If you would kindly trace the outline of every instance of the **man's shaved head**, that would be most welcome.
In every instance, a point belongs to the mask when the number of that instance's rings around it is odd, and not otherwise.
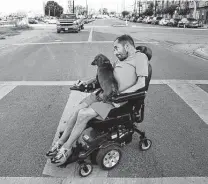
[[[115,41],[116,41],[124,46],[127,42],[134,47],[135,47],[135,45],[132,37],[128,35],[124,34],[126,35],[124,35],[117,37]]]

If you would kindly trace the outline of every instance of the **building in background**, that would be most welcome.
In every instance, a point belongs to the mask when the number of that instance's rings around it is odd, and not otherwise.
[[[208,24],[208,0],[154,0],[150,1],[146,0],[135,0],[135,5],[134,9],[137,14],[145,12],[145,11],[149,6],[152,1],[154,4],[154,11],[161,10],[163,10],[168,7],[172,5],[176,5],[177,7],[177,8],[173,16],[176,17],[192,17],[201,20],[203,23]],[[178,15],[179,11],[187,8],[189,9],[189,13],[186,15]],[[163,14],[163,16],[165,16],[166,17],[168,15]],[[156,3],[156,8],[155,6]],[[195,6],[196,3],[196,8]]]
[[[135,7],[134,8],[137,14],[142,14],[143,13],[149,8],[150,4],[150,3],[154,2],[150,0],[136,0],[135,3]]]
[[[190,14],[193,18],[195,15],[197,19],[201,20],[204,24],[208,24],[208,1],[204,0],[200,0],[200,1],[198,0],[196,3],[196,14],[194,11],[194,2],[192,1],[190,1],[189,6],[190,10]]]
[[[68,0],[68,5],[67,10],[68,8],[68,13],[73,13],[73,0]]]

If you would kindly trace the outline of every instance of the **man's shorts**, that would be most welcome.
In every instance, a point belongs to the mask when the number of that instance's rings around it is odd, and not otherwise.
[[[87,97],[85,98],[79,103],[83,103],[84,102],[96,112],[97,112],[97,113],[103,120],[106,119],[106,118],[111,110],[115,108],[115,107],[112,103],[108,102],[105,103],[101,100],[97,99],[95,94],[93,93],[92,93]]]

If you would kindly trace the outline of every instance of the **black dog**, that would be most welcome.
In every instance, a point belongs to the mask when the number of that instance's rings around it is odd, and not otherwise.
[[[105,102],[110,101],[110,100],[113,95],[118,93],[118,84],[115,78],[114,79],[113,70],[112,64],[111,64],[109,59],[105,56],[102,54],[100,54],[95,57],[93,63],[92,61],[91,65],[96,65],[98,66],[97,73],[97,79],[99,83],[101,88],[103,91],[103,102]]]

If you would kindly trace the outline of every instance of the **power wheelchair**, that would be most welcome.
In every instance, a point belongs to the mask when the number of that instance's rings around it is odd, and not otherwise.
[[[142,122],[144,118],[144,110],[145,104],[144,102],[148,89],[152,74],[152,68],[150,64],[148,66],[148,76],[145,80],[145,87],[135,92],[113,96],[111,100],[115,103],[126,102],[123,106],[113,109],[105,120],[101,120],[94,118],[88,122],[86,129],[83,132],[72,149],[72,154],[69,158],[66,163],[60,167],[65,167],[69,164],[73,162],[78,162],[79,166],[79,175],[83,177],[87,176],[92,173],[93,168],[93,164],[98,164],[101,168],[105,170],[109,170],[113,168],[118,165],[122,155],[122,148],[123,146],[132,142],[132,137],[135,132],[139,134],[140,136],[139,146],[140,150],[145,151],[149,149],[152,144],[151,140],[146,138],[145,133],[136,128],[136,124]],[[91,83],[86,85],[75,85],[70,88],[72,90],[78,90],[84,92],[94,91],[96,89],[100,87],[97,81],[95,83]],[[151,55],[146,54],[149,60],[151,59]],[[141,53],[143,51],[137,47],[137,50],[140,50]],[[90,157],[90,162],[86,160]],[[98,89],[97,93],[101,92]]]

